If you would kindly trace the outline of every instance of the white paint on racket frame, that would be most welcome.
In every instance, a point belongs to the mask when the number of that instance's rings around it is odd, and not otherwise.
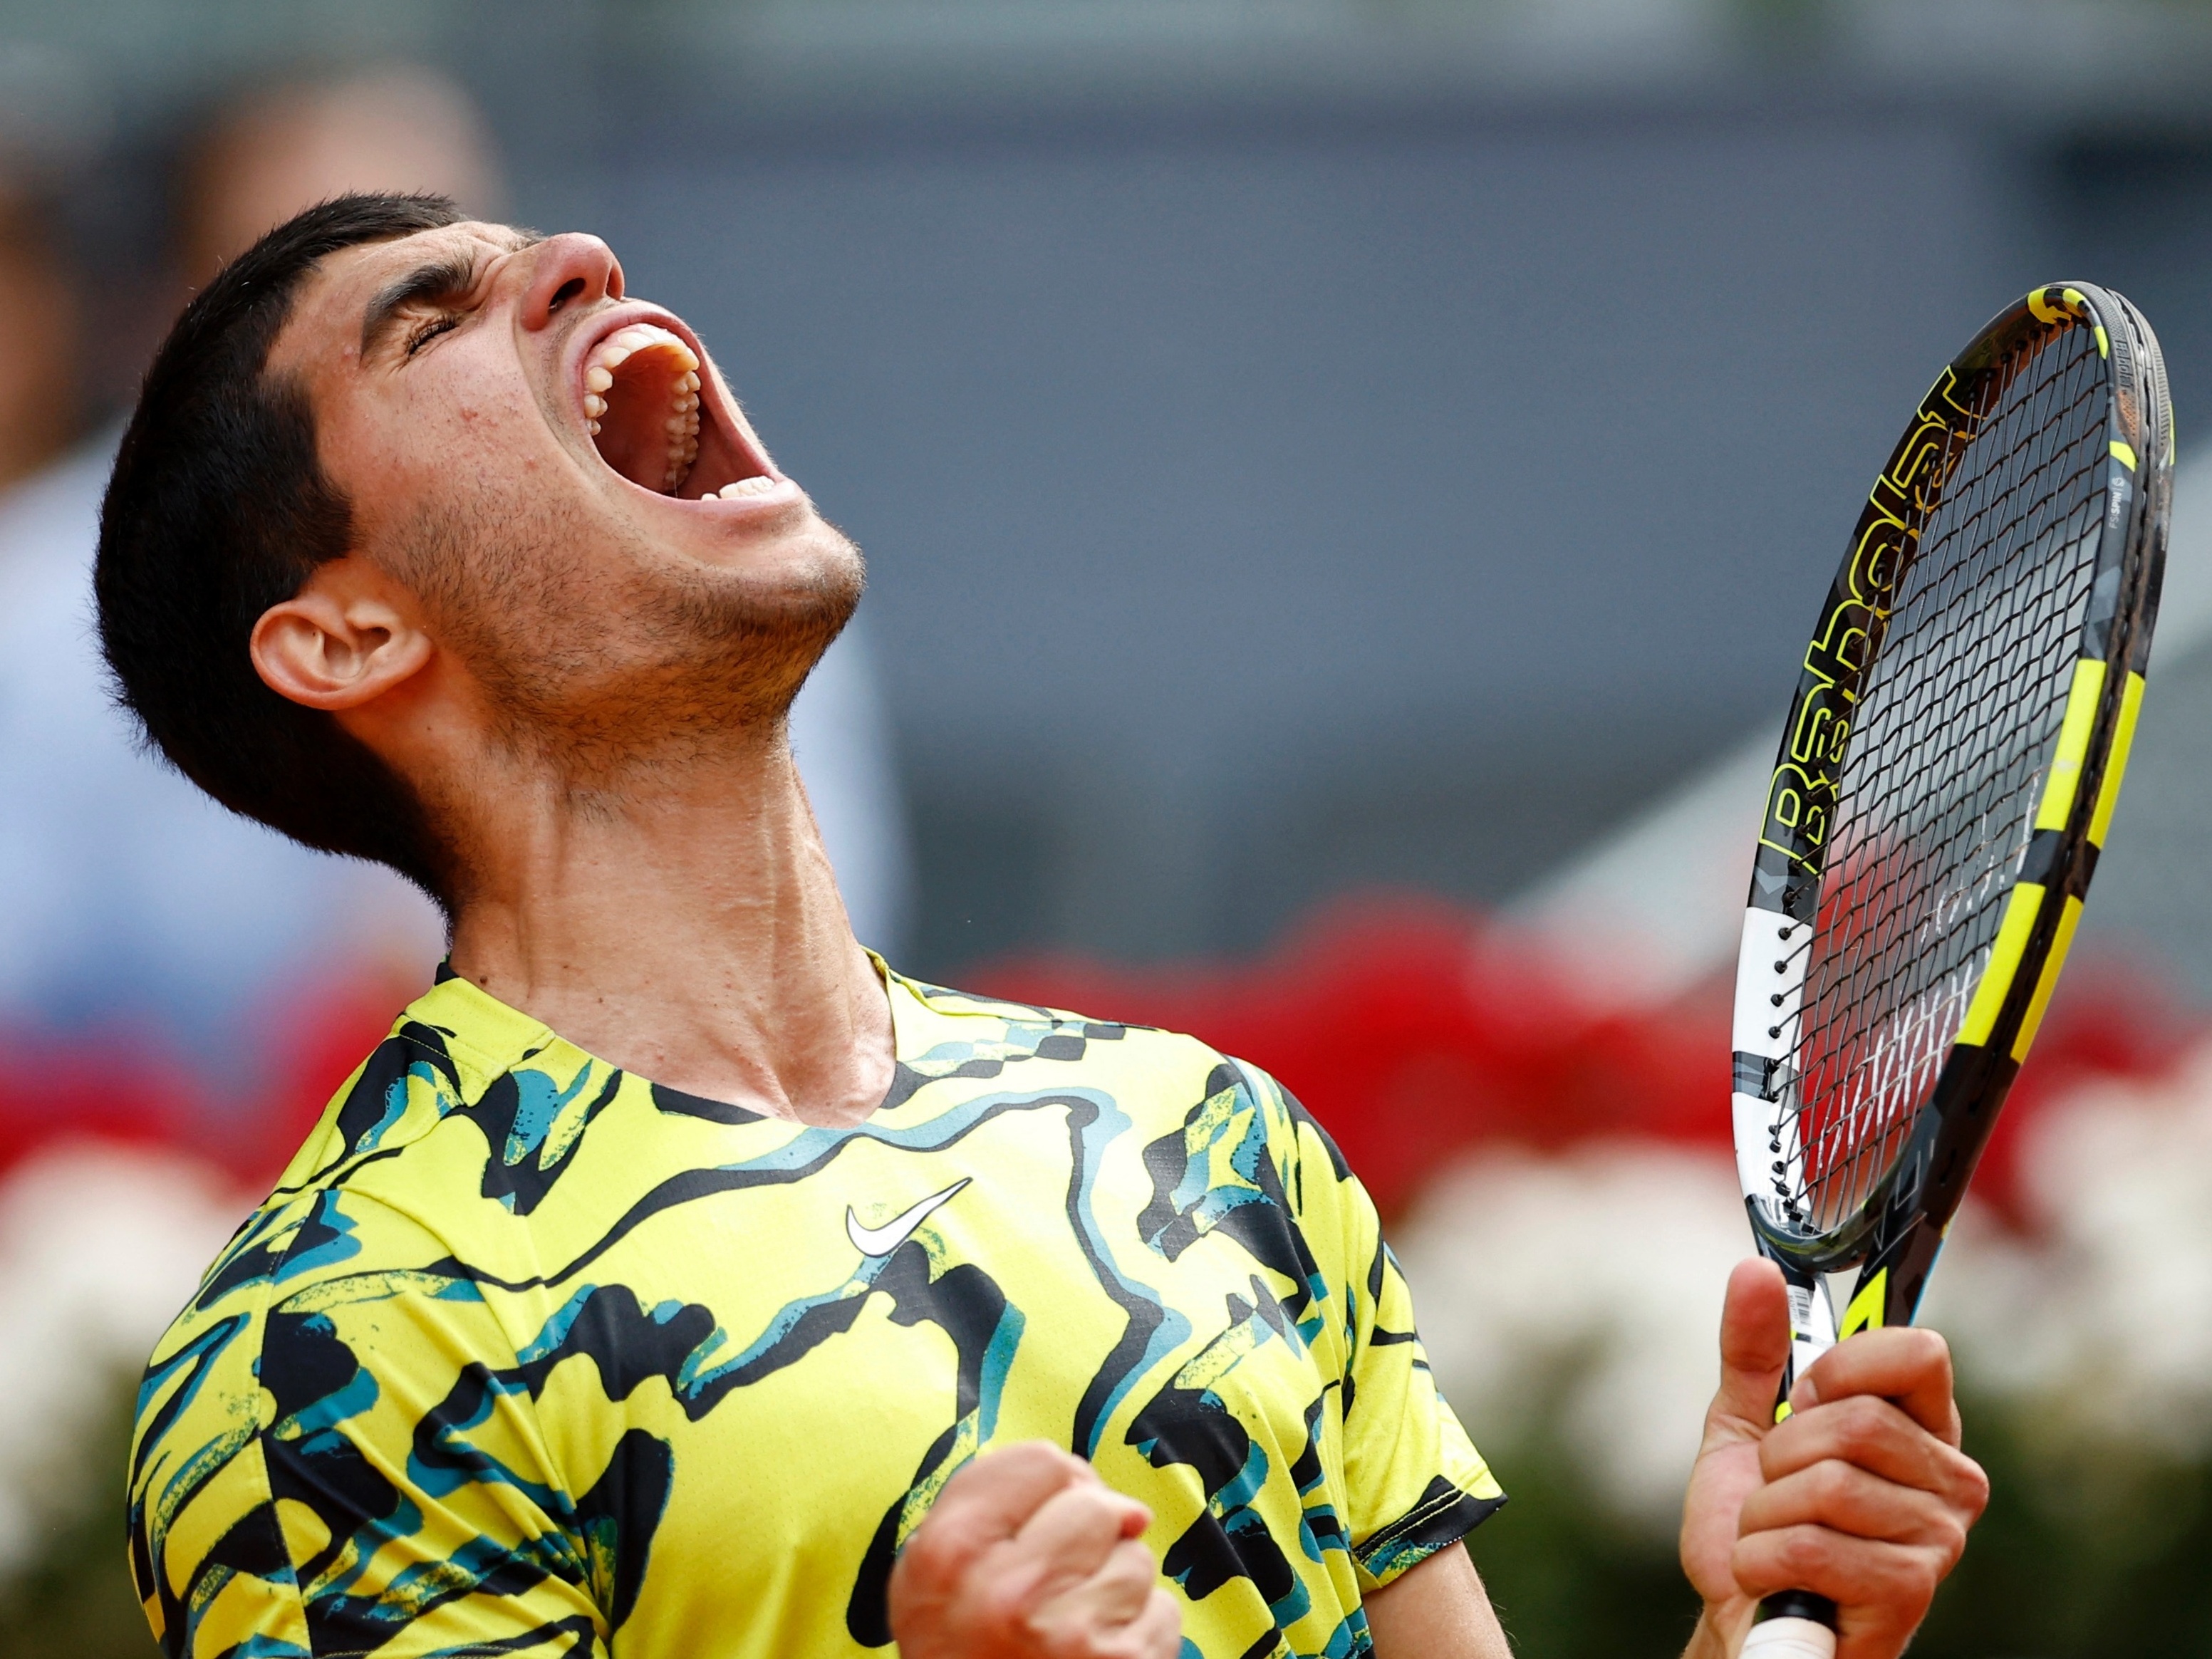
[[[1810,927],[1775,912],[1753,907],[1742,912],[1733,1018],[1733,1049],[1771,1060],[1782,1060],[1795,1054],[1809,950]],[[1776,1103],[1749,1094],[1732,1095],[1734,1139],[1743,1193],[1771,1212],[1775,1209],[1772,1164],[1796,1166],[1800,1156],[1795,1118]]]
[[[1810,953],[1811,926],[1769,910],[1751,907],[1743,911],[1733,1018],[1733,1048],[1777,1060],[1795,1053],[1802,1000]]]
[[[1812,932],[1809,925],[1752,906],[1742,915],[1733,1020],[1733,1048],[1738,1052],[1778,1062],[1796,1055]],[[1732,1128],[1741,1191],[1778,1224],[1785,1218],[1774,1186],[1803,1167],[1799,1122],[1789,1100],[1771,1101],[1754,1094],[1731,1091]],[[1794,1286],[1790,1296],[1794,1364],[1799,1375],[1834,1343],[1836,1325],[1832,1303],[1825,1281],[1816,1281],[1809,1292]]]
[[[1741,1659],[1833,1659],[1837,1648],[1837,1632],[1813,1620],[1790,1617],[1767,1620],[1753,1626],[1741,1650]]]
[[[1795,1124],[1782,1126],[1784,1133],[1777,1134],[1775,1104],[1757,1097],[1738,1092],[1731,1094],[1734,1139],[1741,1187],[1745,1195],[1771,1214],[1776,1212],[1771,1164],[1779,1161],[1787,1164],[1795,1152]],[[1774,1150],[1773,1142],[1778,1139],[1783,1144],[1780,1152]]]
[[[1802,1377],[1820,1358],[1836,1345],[1838,1323],[1830,1282],[1826,1276],[1817,1276],[1809,1290],[1793,1285],[1789,1291],[1791,1316],[1792,1353],[1792,1377]]]

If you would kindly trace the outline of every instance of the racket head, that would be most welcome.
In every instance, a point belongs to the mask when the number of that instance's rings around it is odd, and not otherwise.
[[[2041,287],[1993,319],[1936,379],[1875,485],[1810,640],[1772,775],[1744,921],[1735,1004],[1733,1115],[1740,1178],[1759,1245],[1798,1285],[1856,1265],[1861,1282],[1842,1327],[1909,1322],[1939,1245],[2061,971],[2117,798],[2144,683],[2170,510],[2172,426],[2162,362],[2149,325],[2124,298],[2085,283]]]

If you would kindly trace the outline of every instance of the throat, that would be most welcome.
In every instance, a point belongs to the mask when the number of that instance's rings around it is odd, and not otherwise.
[[[883,1101],[894,1068],[886,988],[854,937],[786,747],[779,739],[745,787],[733,776],[613,811],[532,791],[537,805],[471,830],[471,843],[506,849],[470,882],[456,912],[451,961],[457,974],[597,1056],[656,1083],[763,1115],[824,1125],[858,1122]]]

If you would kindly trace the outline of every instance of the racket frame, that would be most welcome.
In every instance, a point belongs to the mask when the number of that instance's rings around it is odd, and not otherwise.
[[[2040,287],[1992,319],[1937,378],[1875,484],[1807,651],[1770,787],[1744,922],[1735,1000],[1733,1111],[1740,1179],[1758,1249],[1780,1267],[1789,1285],[1793,1343],[1778,1420],[1795,1376],[1836,1341],[1858,1330],[1909,1322],[2004,1098],[2034,1038],[2069,948],[2119,789],[2142,696],[2165,557],[2174,448],[2162,362],[2148,325],[2124,298],[2086,283]],[[1774,1198],[1776,1180],[1798,1157],[1796,1115],[1784,1110],[1811,949],[1790,947],[1820,916],[1823,842],[1832,823],[1856,697],[1878,657],[1890,611],[1917,550],[1915,491],[1941,490],[1973,438],[1972,383],[2038,331],[2092,329],[2103,359],[2108,456],[2096,567],[2054,753],[1988,962],[1928,1097],[1916,1110],[1897,1156],[1853,1213],[1826,1231],[1808,1226]],[[1830,1293],[1829,1276],[1857,1267],[1858,1274],[1839,1316]]]

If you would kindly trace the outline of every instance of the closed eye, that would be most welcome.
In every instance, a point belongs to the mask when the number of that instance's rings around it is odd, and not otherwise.
[[[405,341],[404,355],[410,358],[434,338],[459,326],[460,319],[451,314],[428,319],[410,331]]]

